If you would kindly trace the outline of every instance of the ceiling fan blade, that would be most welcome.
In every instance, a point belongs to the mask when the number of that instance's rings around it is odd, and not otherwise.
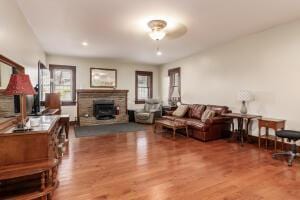
[[[182,24],[178,23],[174,28],[168,30],[166,35],[168,39],[176,39],[180,37],[181,37],[187,33],[187,31],[188,31],[186,26]]]

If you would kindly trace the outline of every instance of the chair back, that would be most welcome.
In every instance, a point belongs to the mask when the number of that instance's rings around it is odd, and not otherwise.
[[[145,101],[145,103],[144,108],[145,112],[150,112],[152,110],[157,110],[157,111],[161,109],[161,102],[159,100],[155,99],[149,99]]]

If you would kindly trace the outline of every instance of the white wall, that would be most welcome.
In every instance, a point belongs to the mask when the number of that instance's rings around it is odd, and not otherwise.
[[[249,113],[258,114],[268,117],[287,119],[287,128],[300,130],[300,34],[300,20],[292,23],[279,26],[269,30],[242,38],[220,46],[210,49],[180,60],[165,65],[161,67],[161,95],[166,102],[167,100],[168,91],[167,72],[169,68],[181,67],[182,101],[186,103],[197,103],[227,105],[235,112],[239,112],[240,104],[236,99],[238,91],[243,90],[249,90],[253,92],[255,96],[255,101],[250,103],[248,109]],[[257,135],[257,127],[254,123],[253,128],[253,133]]]
[[[45,64],[45,54],[33,32],[19,8],[15,0],[0,0],[0,54],[1,54],[7,57],[24,66],[25,66],[26,73],[30,74],[31,80],[33,84],[37,84],[38,68],[38,61],[40,60]]]
[[[76,79],[77,89],[90,89],[90,68],[92,67],[117,69],[117,89],[125,89],[129,90],[128,97],[128,108],[132,109],[141,107],[143,105],[134,105],[135,95],[135,70],[153,71],[153,98],[159,98],[160,91],[159,90],[159,67],[155,66],[141,64],[131,63],[127,63],[116,60],[105,59],[101,59],[83,58],[62,56],[48,55],[47,58],[47,65],[52,64],[67,65],[76,66]],[[75,106],[65,106],[61,109],[63,113],[71,114],[71,120],[74,120],[77,111]]]

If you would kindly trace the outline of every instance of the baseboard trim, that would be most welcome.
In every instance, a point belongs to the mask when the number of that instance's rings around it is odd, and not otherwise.
[[[277,150],[290,150],[291,148],[291,144],[285,143],[284,143],[282,148],[282,143],[281,141],[277,141]],[[258,146],[258,136],[248,135],[248,140],[247,142],[251,144],[257,144],[257,148]],[[268,149],[273,149],[274,151],[274,141],[272,140],[268,140]],[[267,139],[262,138],[261,141],[261,147],[262,149],[266,149],[265,146],[265,140]],[[300,148],[298,145],[297,150],[299,152],[300,152]]]

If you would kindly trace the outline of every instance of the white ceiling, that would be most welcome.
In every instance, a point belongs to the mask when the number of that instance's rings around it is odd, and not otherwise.
[[[73,56],[111,58],[151,64],[163,64],[190,55],[199,51],[231,40],[238,37],[267,29],[273,26],[291,21],[300,17],[300,0],[294,0],[173,0],[17,0],[20,7],[47,54],[69,55]],[[182,24],[187,28],[187,32],[179,37],[168,37],[160,42],[163,55],[159,57],[155,55],[155,42],[150,39],[144,29],[147,21],[154,18],[166,19],[170,23]],[[86,48],[80,44],[86,40],[89,44]]]

